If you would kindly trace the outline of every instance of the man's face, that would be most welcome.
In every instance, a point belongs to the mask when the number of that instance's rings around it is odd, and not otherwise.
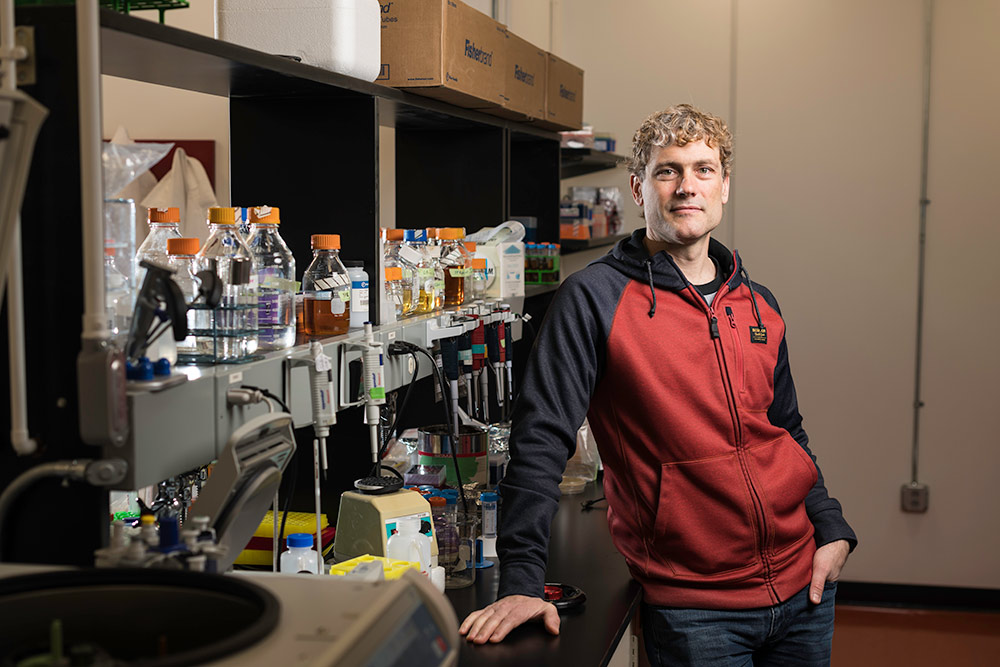
[[[634,200],[644,211],[648,238],[653,241],[682,245],[689,245],[706,236],[720,224],[724,206],[729,196],[729,176],[723,174],[719,151],[701,140],[681,146],[653,146],[642,180],[634,175],[630,175],[630,186]]]

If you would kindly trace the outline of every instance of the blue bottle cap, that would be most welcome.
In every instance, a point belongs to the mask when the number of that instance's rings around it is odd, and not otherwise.
[[[288,548],[302,548],[300,547],[311,548],[313,545],[313,535],[308,533],[297,533],[288,535],[287,540],[287,544]]]
[[[453,496],[447,495],[449,496],[440,496],[445,498],[447,506],[448,505],[456,505],[457,503],[457,496]]]
[[[153,374],[156,376],[169,376],[171,373],[171,365],[168,359],[164,358],[161,358],[153,364]]]
[[[126,371],[126,376],[128,380],[148,381],[153,379],[153,365],[148,358],[142,357],[134,364],[127,362]]]
[[[497,493],[493,492],[482,492],[480,495],[481,502],[497,502],[499,497]]]
[[[452,497],[457,499],[458,495],[458,489],[442,489],[438,492],[442,495],[446,497]]]
[[[159,548],[161,552],[167,553],[181,548],[179,542],[179,522],[177,516],[165,516],[159,520]]]
[[[411,242],[426,242],[426,229],[406,229],[404,232],[404,241]]]

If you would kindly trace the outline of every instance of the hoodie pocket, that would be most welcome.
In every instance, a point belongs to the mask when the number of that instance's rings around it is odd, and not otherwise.
[[[656,554],[670,565],[677,576],[703,577],[726,574],[755,563],[757,548],[756,533],[748,487],[735,453],[707,459],[662,465],[653,546]]]
[[[779,556],[790,548],[798,545],[813,534],[813,528],[806,512],[804,501],[818,477],[815,465],[798,443],[788,435],[771,442],[747,450],[769,525],[767,551],[774,556]]]

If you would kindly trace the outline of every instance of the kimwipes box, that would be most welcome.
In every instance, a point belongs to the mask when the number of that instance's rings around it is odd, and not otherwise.
[[[582,128],[583,102],[583,70],[549,53],[547,66],[546,97],[546,110],[545,119],[538,124],[542,126],[559,130],[576,130]]]
[[[377,82],[448,102],[466,108],[484,108],[503,105],[507,36],[505,27],[488,16],[457,0],[393,0],[382,3],[381,46],[382,67]]]

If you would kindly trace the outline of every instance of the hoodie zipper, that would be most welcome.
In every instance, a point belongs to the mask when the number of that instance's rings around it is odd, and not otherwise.
[[[728,282],[717,293],[712,306],[705,304],[708,314],[710,333],[715,347],[726,394],[727,401],[734,427],[736,454],[741,470],[750,493],[758,526],[760,541],[759,553],[764,569],[764,579],[772,599],[777,602],[781,600],[774,588],[772,567],[767,552],[767,545],[769,541],[769,533],[762,501],[750,475],[743,438],[742,427],[739,417],[734,389],[721,340],[716,312],[714,307],[728,291]],[[735,327],[735,318],[731,316],[731,309],[727,306],[731,327]],[[693,286],[688,287],[694,291]],[[704,303],[704,299],[699,300]]]
[[[746,376],[744,366],[744,352],[739,335],[734,313],[730,306],[726,306],[725,309],[730,325],[730,330],[736,353],[736,374],[739,379],[739,390],[742,395],[746,390]]]

